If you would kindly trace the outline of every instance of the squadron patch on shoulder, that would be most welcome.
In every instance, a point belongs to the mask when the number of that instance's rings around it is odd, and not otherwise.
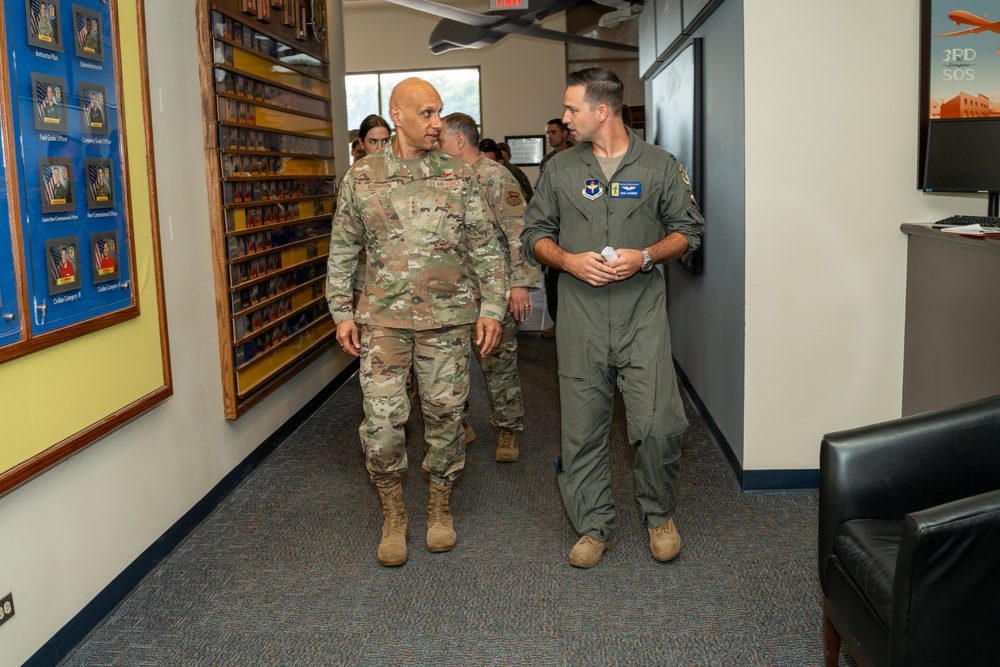
[[[520,204],[522,200],[522,196],[520,191],[514,190],[509,190],[507,193],[507,203],[512,206],[516,206]]]
[[[582,193],[584,197],[590,200],[595,200],[604,194],[603,187],[598,179],[589,179],[585,181]]]
[[[686,187],[690,190],[691,186],[689,175],[683,165],[678,165],[678,170],[681,178]]]

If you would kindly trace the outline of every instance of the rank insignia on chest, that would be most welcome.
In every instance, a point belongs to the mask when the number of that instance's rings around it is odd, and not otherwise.
[[[595,200],[601,196],[604,192],[602,185],[598,179],[587,179],[585,183],[582,193],[584,197],[590,200]]]
[[[640,198],[642,188],[640,182],[612,182],[609,187],[610,196],[614,198]]]

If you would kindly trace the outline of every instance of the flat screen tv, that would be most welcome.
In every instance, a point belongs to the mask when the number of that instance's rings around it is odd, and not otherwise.
[[[522,166],[537,166],[544,157],[547,143],[545,135],[512,136],[508,135],[504,140],[509,144],[511,151],[511,160],[515,165]]]
[[[988,215],[996,216],[998,194],[1000,190],[1000,118],[935,119],[929,121],[927,138],[923,188],[926,192],[989,193]]]

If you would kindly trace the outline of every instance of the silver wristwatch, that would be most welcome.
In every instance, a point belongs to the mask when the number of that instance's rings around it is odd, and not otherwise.
[[[651,271],[653,267],[653,263],[650,255],[647,249],[643,249],[642,252],[643,261],[640,267],[640,272],[647,273]]]

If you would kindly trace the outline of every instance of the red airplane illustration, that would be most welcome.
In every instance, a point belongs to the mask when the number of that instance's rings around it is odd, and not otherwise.
[[[988,21],[989,14],[985,14],[981,17],[975,15],[963,10],[959,10],[949,13],[948,18],[955,22],[958,26],[967,25],[976,26],[974,27],[951,33],[936,35],[938,37],[950,37],[968,34],[978,34],[989,31],[990,32],[1000,33],[1000,21]]]

